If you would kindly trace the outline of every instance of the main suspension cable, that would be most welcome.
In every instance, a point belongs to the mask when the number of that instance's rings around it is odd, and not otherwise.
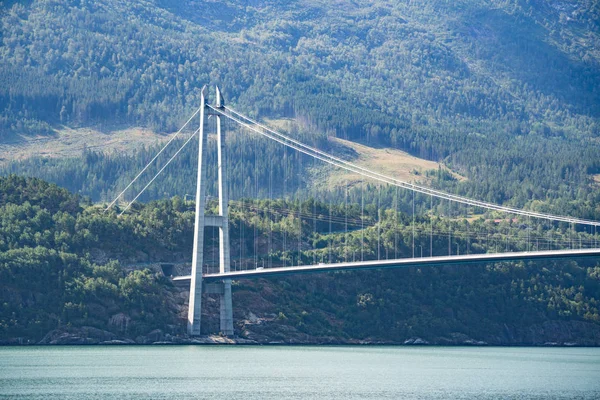
[[[278,142],[286,146],[328,163],[379,181],[428,195],[460,203],[492,210],[505,212],[518,215],[557,221],[567,222],[595,226],[600,226],[600,222],[575,218],[546,214],[507,207],[454,195],[437,190],[402,181],[367,169],[329,154],[288,137],[261,124],[228,107],[224,107],[224,109],[238,116],[238,118],[223,111],[223,109],[213,107],[209,105],[210,108],[226,117],[251,130]],[[252,126],[251,123],[268,132],[264,132]],[[239,119],[245,119],[248,123]]]

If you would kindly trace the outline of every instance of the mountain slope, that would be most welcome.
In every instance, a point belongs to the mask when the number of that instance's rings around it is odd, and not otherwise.
[[[300,0],[291,2],[176,1],[123,1],[115,0],[66,2],[53,0],[5,4],[2,9],[2,43],[0,53],[1,134],[5,137],[29,132],[46,134],[59,125],[107,127],[141,125],[160,131],[173,131],[198,104],[199,87],[207,83],[221,85],[230,104],[257,117],[295,117],[307,131],[398,148],[432,161],[442,161],[469,181],[448,189],[489,201],[526,206],[534,199],[562,212],[589,213],[588,205],[558,206],[558,198],[572,203],[599,196],[590,176],[600,170],[599,118],[600,69],[597,1],[441,1],[406,2],[378,1],[369,2]]]

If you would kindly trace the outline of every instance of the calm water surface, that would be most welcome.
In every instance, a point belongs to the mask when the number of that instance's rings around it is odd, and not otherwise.
[[[401,347],[251,347],[165,346],[145,347],[127,346],[118,347],[0,347],[0,399],[147,399],[410,399],[475,398],[544,399],[551,398],[600,399],[600,348],[517,348]]]

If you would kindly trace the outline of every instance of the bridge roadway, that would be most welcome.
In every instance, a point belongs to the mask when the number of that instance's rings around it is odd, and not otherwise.
[[[386,260],[379,260],[326,264],[322,263],[315,265],[285,267],[263,268],[249,270],[233,271],[224,274],[219,273],[205,274],[202,279],[206,282],[212,282],[227,279],[243,279],[264,278],[283,275],[306,273],[315,273],[348,270],[358,270],[436,266],[474,264],[516,261],[529,261],[553,259],[598,257],[600,262],[600,248],[598,249],[562,250],[484,254],[478,254],[451,256],[443,256]],[[174,282],[190,281],[190,276],[181,276],[173,278]]]

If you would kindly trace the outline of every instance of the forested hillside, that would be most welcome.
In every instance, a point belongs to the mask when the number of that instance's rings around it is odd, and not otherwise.
[[[220,85],[229,105],[262,121],[292,121],[281,128],[302,141],[350,160],[358,155],[329,139],[336,136],[379,148],[394,147],[424,159],[439,161],[465,180],[441,169],[423,171],[429,185],[480,200],[600,221],[600,3],[596,0],[321,1],[145,0],[31,0],[0,2],[0,143],[25,147],[30,139],[53,136],[61,141],[61,128],[93,128],[101,133],[141,126],[161,134],[175,132],[199,104],[200,87]],[[111,201],[161,147],[137,147],[118,154],[83,149],[81,157],[12,159],[9,154],[0,154],[0,339],[39,342],[47,333],[92,328],[106,340],[118,338],[141,342],[181,337],[184,328],[185,296],[157,271],[126,265],[190,260],[193,205],[185,196],[194,192],[197,141],[192,142],[140,200],[163,200],[135,205],[119,219],[116,211],[104,213],[97,201]],[[236,334],[258,341],[405,341],[417,336],[433,343],[542,344],[546,342],[600,345],[600,266],[594,262],[526,263],[477,267],[339,274],[235,284]],[[280,146],[255,139],[227,124],[230,189],[232,196],[232,245],[238,265],[278,264],[349,260],[355,257],[407,256],[416,227],[415,245],[437,254],[529,249],[540,244],[524,237],[523,221],[446,206],[416,195],[416,216],[410,219],[411,193],[367,184],[347,189],[334,185],[318,192],[314,183],[332,171]],[[568,225],[526,224],[565,246],[590,239],[588,232],[570,230]],[[486,232],[486,243],[458,235],[428,242],[426,231]],[[131,192],[139,191],[185,139],[176,140]],[[285,209],[324,214],[336,220],[330,225],[272,211]],[[206,252],[214,257],[214,233],[207,235]],[[207,318],[214,325],[215,301],[208,301]],[[210,139],[210,162],[215,165],[214,142]],[[215,169],[209,169],[208,178],[214,183]],[[356,224],[348,230],[341,220]]]
[[[595,260],[576,262],[548,262],[323,274],[308,277],[296,276],[267,280],[234,282],[235,335],[260,342],[403,342],[418,337],[433,343],[543,344],[547,342],[600,345],[600,266]],[[192,250],[193,204],[178,198],[139,205],[119,219],[114,212],[104,213],[96,205],[80,204],[78,197],[43,181],[12,176],[0,179],[0,317],[0,343],[36,343],[49,333],[44,342],[91,343],[119,339],[144,343],[166,339],[175,342],[185,339],[186,296],[159,273],[141,268],[125,271],[123,265],[188,260]],[[300,204],[260,202],[244,207],[234,203],[231,214],[232,259],[234,268],[332,261],[411,256],[411,219],[406,214],[367,206],[363,231],[357,223],[362,213],[355,203],[329,210],[327,205],[308,201],[301,205],[303,213],[315,212],[333,217],[334,224],[297,217]],[[452,243],[460,253],[528,249],[527,240],[517,223],[480,218],[472,221],[419,218],[415,221],[416,245],[429,248],[428,230],[462,232]],[[205,333],[218,332],[218,308],[214,299],[206,297]],[[205,249],[207,268],[214,268],[218,256],[214,232],[207,230]],[[552,234],[557,244],[563,239],[568,247],[572,234],[566,226],[555,227]],[[446,233],[433,241],[433,255],[448,254]],[[488,239],[477,241],[464,236],[465,230],[486,232]],[[352,229],[345,233],[343,220],[347,214]],[[590,240],[582,232],[577,239]],[[280,213],[282,209],[293,210],[291,214]],[[209,204],[210,212],[215,212],[215,204]]]
[[[8,139],[21,134],[50,134],[55,127],[92,125],[103,127],[142,125],[161,131],[174,131],[197,105],[202,84],[220,84],[230,104],[255,116],[294,117],[307,133],[317,132],[380,145],[397,147],[427,159],[441,160],[469,180],[448,189],[489,201],[532,207],[532,199],[557,212],[589,215],[589,203],[599,197],[591,175],[600,172],[600,145],[596,140],[599,133],[600,65],[599,5],[597,1],[526,1],[522,0],[449,2],[438,0],[395,2],[323,2],[307,0],[289,2],[179,1],[47,1],[5,2],[1,9],[0,82],[1,136]],[[100,174],[92,156],[58,167],[62,175],[80,174],[82,169],[89,172],[85,182],[101,181],[106,183],[90,190],[83,185],[69,188],[97,198],[121,184],[116,173]],[[57,180],[46,168],[36,168],[38,161],[6,170]],[[144,160],[122,161],[133,167]],[[161,192],[182,194],[167,187]],[[98,155],[104,164],[114,162]]]
[[[160,325],[177,324],[177,310],[168,307],[165,298],[164,283],[148,271],[123,272],[116,260],[95,264],[88,254],[108,232],[87,217],[78,197],[54,185],[35,179],[27,179],[11,176],[0,180],[0,302],[2,306],[0,314],[0,341],[18,337],[25,342],[38,341],[49,331],[58,327],[89,326],[105,327],[111,315],[125,312],[135,318],[132,334],[144,334]]]

